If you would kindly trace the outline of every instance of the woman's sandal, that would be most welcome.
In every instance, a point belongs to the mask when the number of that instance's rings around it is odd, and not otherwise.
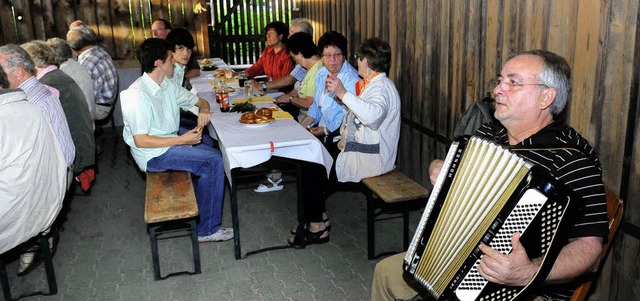
[[[261,184],[253,191],[261,193],[264,192],[278,191],[283,189],[285,187],[282,185],[278,185],[282,182],[282,178],[281,178],[276,181],[272,180],[271,178],[267,178],[267,179],[271,184],[272,186],[270,187],[264,184]]]
[[[330,231],[331,230],[331,226],[330,221],[327,217],[327,219],[323,219],[323,223],[325,224],[325,229],[326,231]],[[296,225],[292,227],[289,234],[296,235],[298,227],[298,225]],[[305,228],[308,229],[308,224],[307,225],[306,223]]]
[[[316,244],[321,244],[329,242],[330,237],[329,234],[329,228],[326,228],[318,232],[312,232],[305,228],[305,233],[302,235],[297,235],[293,236],[288,239],[288,243],[295,248],[299,248],[303,247],[307,245]]]

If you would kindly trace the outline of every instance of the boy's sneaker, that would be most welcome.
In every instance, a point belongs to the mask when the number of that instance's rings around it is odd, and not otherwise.
[[[213,241],[215,242],[220,241],[224,241],[232,239],[234,236],[233,230],[232,228],[220,227],[218,231],[208,236],[198,236],[198,242],[209,242]]]

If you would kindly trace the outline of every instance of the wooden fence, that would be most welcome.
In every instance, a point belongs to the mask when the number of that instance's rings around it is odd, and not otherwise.
[[[433,158],[442,158],[456,122],[466,108],[489,92],[488,81],[496,76],[510,55],[519,51],[538,48],[551,50],[565,57],[573,68],[573,94],[569,106],[570,124],[585,136],[598,150],[602,162],[605,185],[625,199],[625,225],[615,244],[593,298],[599,300],[636,300],[640,298],[640,269],[637,260],[640,245],[636,225],[640,224],[640,134],[638,106],[640,83],[640,49],[639,6],[637,0],[602,1],[598,0],[489,0],[480,1],[460,0],[439,1],[381,0],[321,1],[301,0],[302,16],[312,20],[316,38],[328,30],[336,30],[348,37],[350,55],[362,40],[375,36],[389,41],[393,51],[390,78],[395,81],[401,95],[403,123],[399,159],[399,167],[426,185],[428,181],[427,166]]]
[[[292,0],[134,0],[125,1],[93,0],[37,0],[33,1],[11,0],[0,0],[0,44],[22,43],[35,39],[45,40],[52,37],[65,38],[70,23],[78,18],[104,38],[107,51],[116,59],[134,59],[135,48],[145,39],[152,37],[151,24],[154,19],[162,18],[168,20],[174,28],[183,27],[189,30],[196,39],[195,55],[220,57],[231,64],[250,64],[256,61],[264,49],[264,26],[273,21],[282,21],[286,23],[290,22]],[[197,10],[198,14],[194,13],[194,7],[202,7],[208,11]]]
[[[215,2],[213,8],[213,15],[214,25],[210,34],[210,47],[212,56],[221,58],[230,64],[252,64],[258,59],[265,47],[265,34],[264,29],[267,24],[274,21],[281,21],[287,23],[291,20],[291,0],[264,0],[260,1],[254,0],[224,0]]]

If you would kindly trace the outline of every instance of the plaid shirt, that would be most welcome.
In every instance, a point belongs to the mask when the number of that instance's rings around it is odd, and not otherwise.
[[[249,78],[264,74],[266,75],[268,80],[274,80],[289,75],[294,67],[293,61],[286,48],[283,46],[279,52],[275,53],[273,46],[268,46],[264,51],[258,60],[258,61],[245,71]]]
[[[87,68],[94,82],[94,86],[95,102],[99,104],[112,104],[116,97],[118,86],[118,78],[116,70],[111,57],[102,46],[93,46],[78,56],[78,62]]]

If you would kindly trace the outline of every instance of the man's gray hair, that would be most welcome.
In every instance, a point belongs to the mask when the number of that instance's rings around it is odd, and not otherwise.
[[[292,19],[290,23],[290,27],[292,27],[295,25],[299,26],[298,27],[298,32],[304,32],[308,33],[313,36],[313,28],[311,24],[308,19],[304,18],[294,18],[296,19]]]
[[[68,41],[70,47],[77,51],[87,46],[98,45],[102,44],[103,39],[96,34],[92,29],[86,26],[82,25],[83,26],[78,26],[70,29],[68,33],[73,32],[78,32],[82,38]]]
[[[0,54],[5,55],[5,68],[15,68],[19,66],[22,66],[26,72],[30,73],[31,75],[35,75],[35,64],[30,56],[24,49],[19,46],[15,44],[8,44],[0,47]],[[5,70],[6,72],[9,70]]]
[[[59,65],[63,64],[69,59],[73,57],[72,51],[68,44],[66,40],[56,37],[47,40],[47,44],[51,46],[54,50],[56,55],[56,59]]]
[[[531,50],[520,54],[538,56],[543,62],[543,68],[537,77],[538,82],[556,90],[556,96],[550,107],[550,111],[554,117],[560,114],[564,109],[571,95],[572,90],[571,81],[571,70],[569,65],[563,57],[547,50]]]

